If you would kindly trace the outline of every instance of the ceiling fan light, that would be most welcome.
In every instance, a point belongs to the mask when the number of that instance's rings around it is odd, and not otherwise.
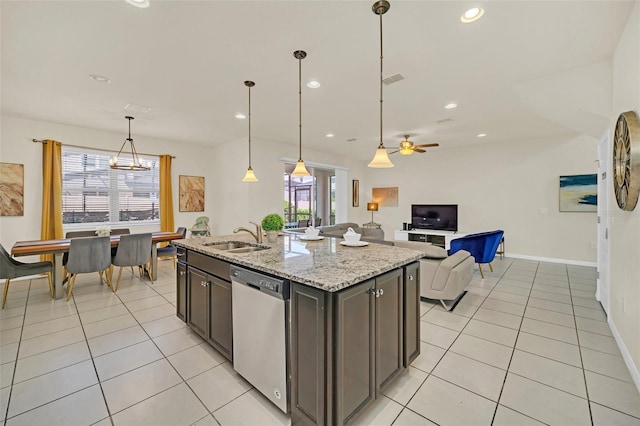
[[[296,166],[294,170],[291,174],[292,177],[299,177],[310,176],[310,174],[305,165],[303,160],[299,160],[298,162],[297,160]]]
[[[245,175],[242,181],[247,182],[257,182],[258,180],[254,173],[253,169],[250,166],[247,170]]]
[[[390,160],[386,148],[383,146],[379,146],[376,150],[374,157],[367,167],[374,168],[389,168],[394,167],[393,163]]]
[[[413,149],[406,147],[402,147],[399,149],[399,153],[402,155],[412,155],[414,151]]]

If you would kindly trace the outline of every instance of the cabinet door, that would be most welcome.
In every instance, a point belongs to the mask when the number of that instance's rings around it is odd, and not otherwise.
[[[189,289],[188,291],[189,305],[187,316],[188,322],[192,329],[205,338],[207,337],[208,315],[208,276],[202,272],[192,268],[189,268],[187,273]]]
[[[403,321],[404,331],[403,364],[405,368],[408,368],[410,363],[420,355],[420,334],[419,281],[420,283],[419,270],[420,266],[419,262],[414,262],[404,267],[404,287],[403,291],[404,303],[404,323]]]
[[[375,305],[374,301],[375,281],[370,280],[337,293],[335,297],[335,393],[335,408],[336,424],[340,425],[347,422],[367,405],[375,399],[375,318]]]
[[[326,408],[332,404],[326,401],[328,394],[331,398],[331,392],[326,390],[331,388],[331,375],[326,373],[330,370],[325,354],[327,340],[330,339],[326,315],[329,310],[327,292],[309,286],[291,282],[291,312],[290,316],[291,332],[291,406],[292,416],[302,417],[305,421],[318,425],[330,424],[326,419]]]
[[[381,390],[403,370],[403,282],[402,269],[397,269],[376,278],[376,293],[374,298],[376,309],[375,328],[376,336],[375,340],[376,352],[376,396],[380,394]]]
[[[187,267],[185,263],[178,262],[177,267],[176,281],[177,289],[177,298],[176,302],[177,310],[177,315],[182,321],[187,322],[187,299]]]
[[[209,305],[210,309],[208,341],[220,352],[228,359],[232,360],[233,353],[232,348],[232,339],[233,335],[232,324],[232,296],[231,283],[214,277],[209,276],[209,293],[210,301]]]

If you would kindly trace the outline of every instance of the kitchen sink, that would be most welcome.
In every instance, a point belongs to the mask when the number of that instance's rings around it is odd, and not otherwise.
[[[231,253],[245,253],[259,251],[265,250],[269,248],[270,247],[256,246],[246,246],[248,247],[244,247],[228,250]]]
[[[202,244],[214,249],[223,250],[229,250],[247,247],[252,245],[251,243],[239,241],[230,241],[222,243],[216,242]]]
[[[231,253],[246,253],[264,250],[270,248],[266,246],[259,246],[248,242],[238,241],[229,241],[227,242],[216,242],[206,243],[202,245],[215,249],[220,250],[227,251]]]

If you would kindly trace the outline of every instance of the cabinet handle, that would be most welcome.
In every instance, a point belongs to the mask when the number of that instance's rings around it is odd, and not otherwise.
[[[414,279],[413,275],[409,275],[408,278],[410,281],[413,281]]]
[[[178,258],[179,257],[181,257],[185,256],[186,253],[177,253]]]
[[[206,287],[206,281],[201,281],[200,285],[204,287],[205,285]]]
[[[377,291],[373,287],[369,289],[366,292],[371,295],[376,295],[377,298]]]
[[[383,295],[384,294],[383,289],[379,289],[377,292],[376,297],[379,297]]]
[[[182,277],[183,275],[184,277],[185,273],[184,271],[180,271],[179,273]]]

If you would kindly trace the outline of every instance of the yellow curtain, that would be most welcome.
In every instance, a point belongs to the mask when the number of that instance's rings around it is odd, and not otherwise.
[[[43,175],[42,206],[41,231],[41,239],[46,240],[63,238],[62,203],[62,175],[61,152],[61,143],[53,140],[45,140],[43,143],[43,161],[42,165]],[[42,260],[53,261],[53,255],[41,255]]]
[[[159,199],[160,203],[160,230],[173,232],[175,231],[174,222],[173,199],[172,195],[171,174],[172,157],[169,155],[160,155],[160,195]],[[165,246],[169,243],[163,243],[159,246]]]

